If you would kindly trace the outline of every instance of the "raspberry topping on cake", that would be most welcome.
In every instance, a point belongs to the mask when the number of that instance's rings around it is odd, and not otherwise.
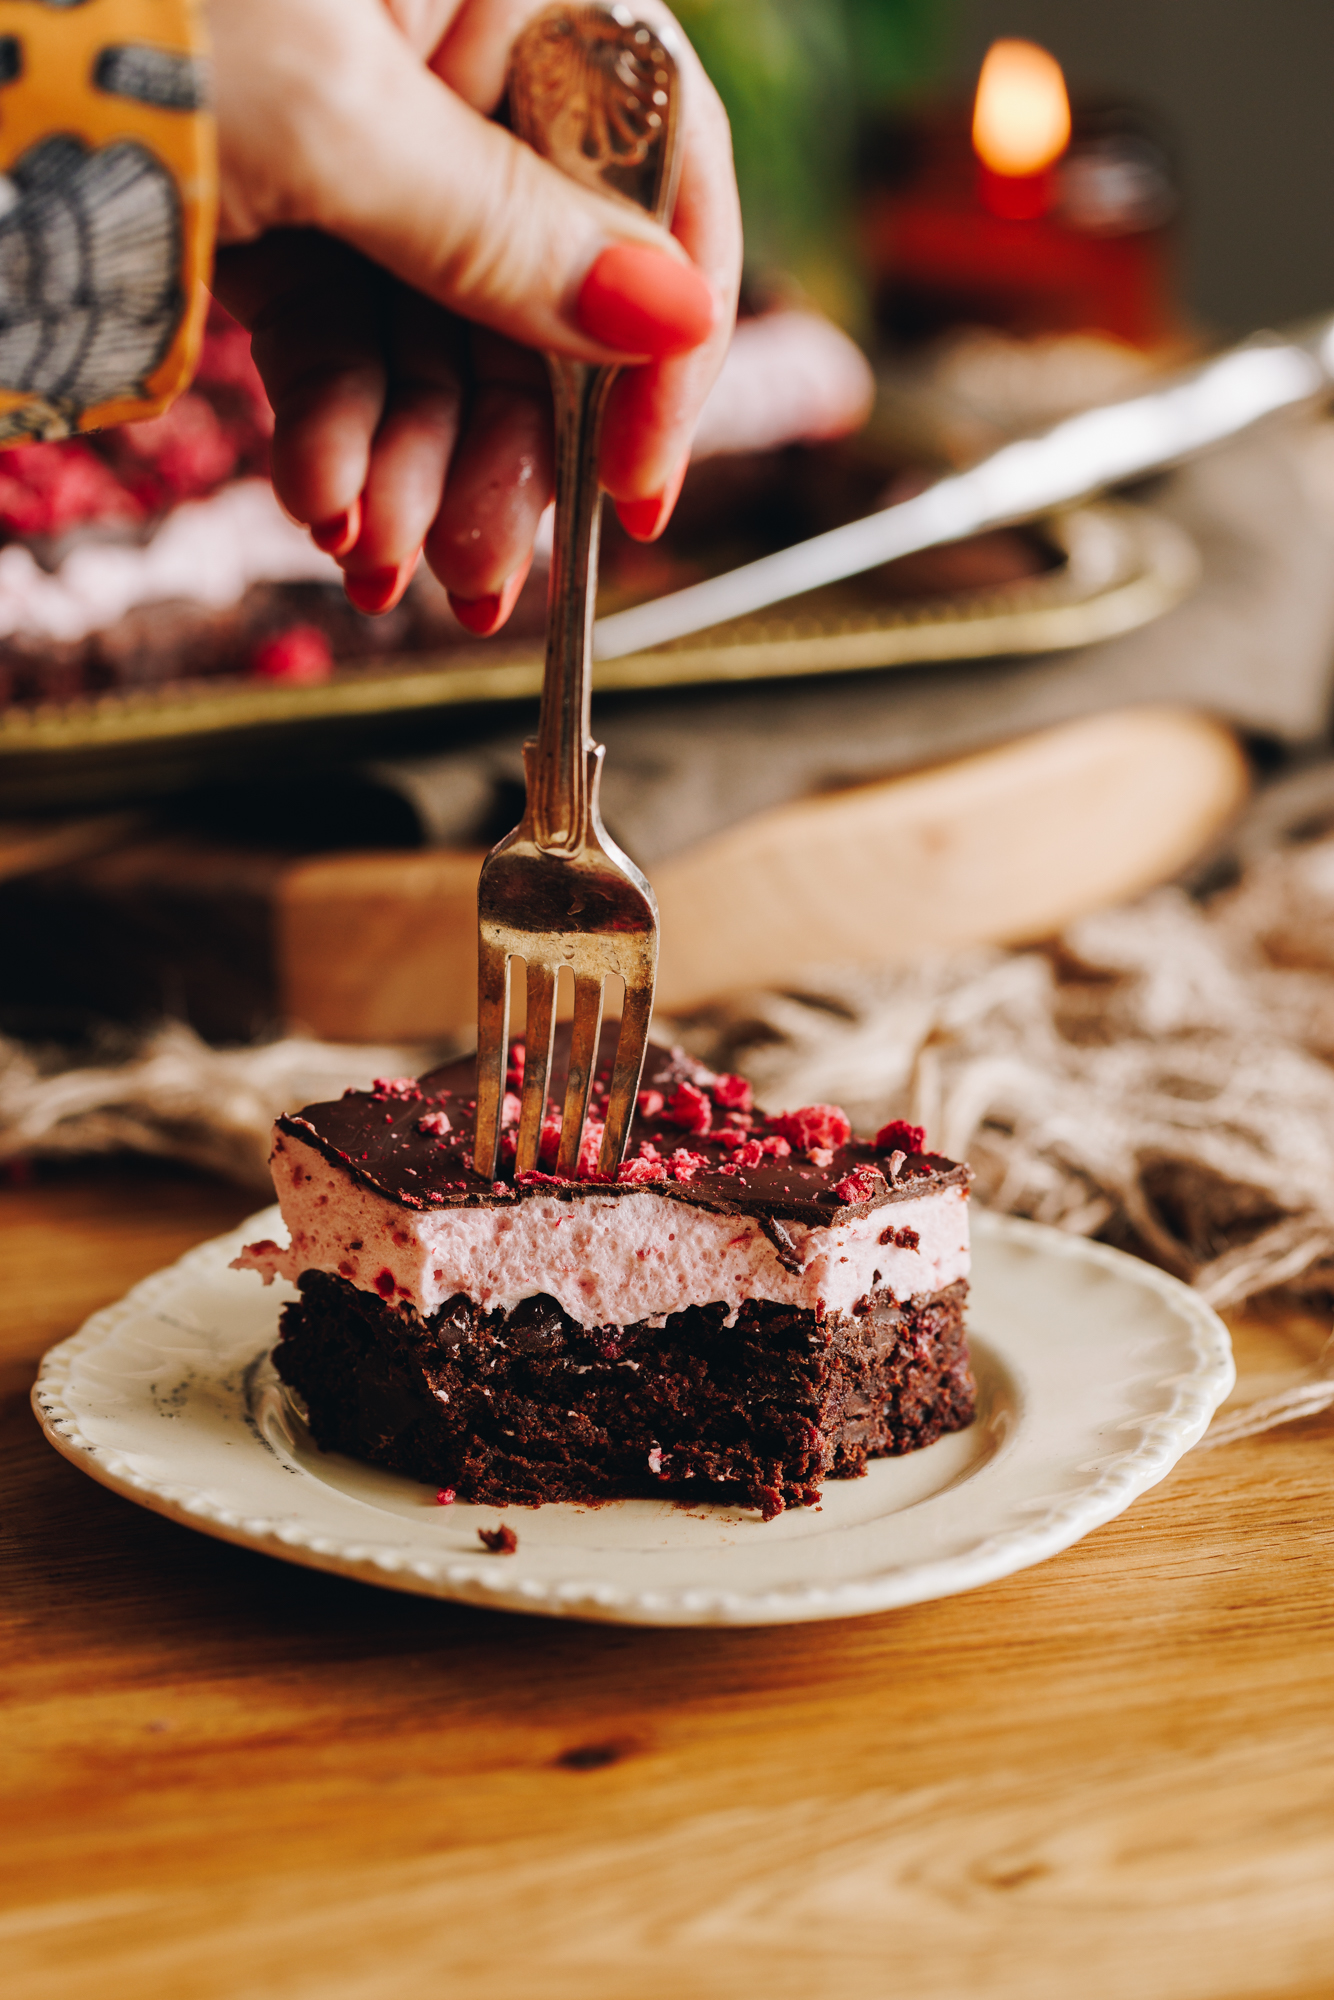
[[[847,1144],[851,1137],[851,1123],[841,1107],[825,1104],[818,1104],[801,1108],[774,1118],[771,1122],[775,1131],[789,1141],[793,1149],[804,1152],[809,1156],[817,1152],[827,1152],[831,1158],[834,1151]]]
[[[412,1101],[422,1098],[424,1094],[420,1084],[415,1077],[384,1078],[375,1078],[372,1085],[372,1095],[377,1098],[405,1101]]]
[[[835,1184],[832,1190],[839,1200],[851,1204],[870,1200],[883,1193],[885,1186],[885,1177],[877,1168],[867,1166],[854,1169]]]
[[[901,1120],[893,1120],[881,1127],[875,1136],[874,1144],[877,1151],[887,1153],[900,1151],[906,1155],[915,1155],[923,1152],[925,1144],[925,1128]]]
[[[710,1087],[714,1101],[721,1108],[729,1111],[750,1112],[753,1107],[753,1090],[748,1079],[732,1073],[723,1073],[715,1076]]]
[[[712,1105],[707,1095],[692,1083],[682,1080],[665,1108],[667,1117],[691,1136],[704,1137],[710,1132],[712,1124]]]

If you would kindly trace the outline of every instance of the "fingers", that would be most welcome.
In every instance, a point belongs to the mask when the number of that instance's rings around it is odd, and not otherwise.
[[[286,508],[343,567],[349,599],[368,614],[388,610],[402,597],[423,546],[468,629],[490,634],[508,619],[531,564],[534,535],[553,488],[552,421],[545,366],[538,356],[461,322],[375,271],[365,260],[312,232],[291,231],[220,253],[214,282],[218,295],[252,331],[252,348],[275,412],[272,466],[275,488]]]
[[[219,297],[252,333],[252,352],[276,418],[270,466],[277,497],[296,520],[319,529],[317,539],[330,553],[339,553],[356,539],[356,513],[369,468],[371,443],[382,415],[387,386],[382,323],[387,288],[382,276],[344,247],[307,232],[275,232],[256,245],[220,252],[213,285]]]
[[[656,534],[667,521],[699,411],[728,344],[741,255],[726,119],[692,52],[685,46],[685,158],[673,239],[636,211],[580,188],[479,112],[501,94],[511,38],[540,0],[282,0],[218,0],[215,42],[225,234],[263,240],[220,256],[218,292],[253,331],[256,357],[275,408],[274,477],[281,500],[346,565],[355,602],[388,606],[403,589],[422,534],[432,563],[461,607],[480,606],[473,623],[508,614],[551,483],[548,403],[541,382],[481,369],[470,418],[459,438],[459,378],[407,356],[402,327],[387,327],[392,271],[429,299],[526,347],[631,363],[614,388],[602,472],[633,533]]]
[[[424,540],[437,514],[458,435],[463,397],[461,341],[457,324],[430,302],[395,286],[388,311],[389,386],[381,418],[373,438],[361,499],[359,532],[354,544],[341,556],[349,599],[362,611],[376,613],[393,607],[408,586]]]
[[[544,370],[537,358],[484,334],[474,339],[474,383],[465,432],[454,456],[444,497],[426,543],[427,560],[450,594],[455,613],[472,631],[491,633],[508,618],[530,565],[539,520],[552,495],[554,478],[551,405]]]

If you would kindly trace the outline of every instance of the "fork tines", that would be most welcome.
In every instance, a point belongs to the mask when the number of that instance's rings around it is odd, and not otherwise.
[[[646,1050],[657,958],[657,906],[645,878],[605,835],[584,844],[577,855],[558,858],[535,848],[523,826],[487,858],[479,885],[479,985],[476,1167],[481,1175],[496,1179],[508,1057],[511,968],[516,957],[527,963],[527,1020],[524,1075],[515,1164],[517,1174],[537,1169],[551,1076],[558,975],[566,967],[574,974],[575,1006],[555,1173],[563,1177],[577,1177],[601,1036],[606,978],[613,975],[624,981],[624,1002],[596,1169],[599,1178],[615,1179],[625,1152]]]

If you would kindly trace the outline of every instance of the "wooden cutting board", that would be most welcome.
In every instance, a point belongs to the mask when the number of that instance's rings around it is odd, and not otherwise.
[[[678,1014],[739,986],[792,982],[810,965],[896,964],[981,942],[1016,942],[1049,934],[1084,911],[1124,899],[1172,876],[1215,836],[1245,798],[1248,770],[1232,733],[1208,718],[1168,708],[1132,710],[1075,722],[956,762],[789,803],[742,822],[654,868],[663,925],[659,1007]],[[0,1004],[23,1032],[48,1033],[56,1013],[144,1022],[166,1015],[189,1020],[210,1040],[242,1041],[297,1025],[332,1040],[429,1042],[469,1033],[475,1009],[475,892],[481,852],[415,849],[302,856],[108,820],[16,834],[0,877]]]
[[[662,928],[658,1006],[678,1014],[735,987],[791,981],[809,964],[895,964],[983,942],[1010,943],[1050,934],[1083,912],[1131,897],[1177,873],[1215,837],[1247,796],[1248,768],[1232,732],[1209,718],[1175,709],[1142,708],[1081,720],[946,765],[791,803],[743,822],[654,869]],[[437,851],[326,856],[292,864],[275,884],[276,962],[282,1014],[333,1040],[425,1040],[469,1028],[475,1009],[475,889],[481,854]]]

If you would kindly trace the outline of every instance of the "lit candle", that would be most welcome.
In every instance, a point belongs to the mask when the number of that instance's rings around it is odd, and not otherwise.
[[[962,106],[924,110],[910,119],[894,150],[913,165],[869,190],[862,211],[863,239],[876,278],[881,321],[898,339],[919,340],[960,324],[990,326],[1021,335],[1092,332],[1148,349],[1170,346],[1182,337],[1174,302],[1172,220],[1175,198],[1165,154],[1134,111],[1106,105],[1072,109],[1061,68],[1053,55],[1030,41],[996,41],[985,56],[970,114]]]
[[[1008,220],[1029,220],[1043,214],[1054,204],[1055,190],[1054,166],[1067,149],[1071,134],[1070,106],[1061,67],[1049,53],[1032,42],[1006,38],[993,43],[982,65],[973,110],[972,143],[980,165],[978,189],[985,208]]]

